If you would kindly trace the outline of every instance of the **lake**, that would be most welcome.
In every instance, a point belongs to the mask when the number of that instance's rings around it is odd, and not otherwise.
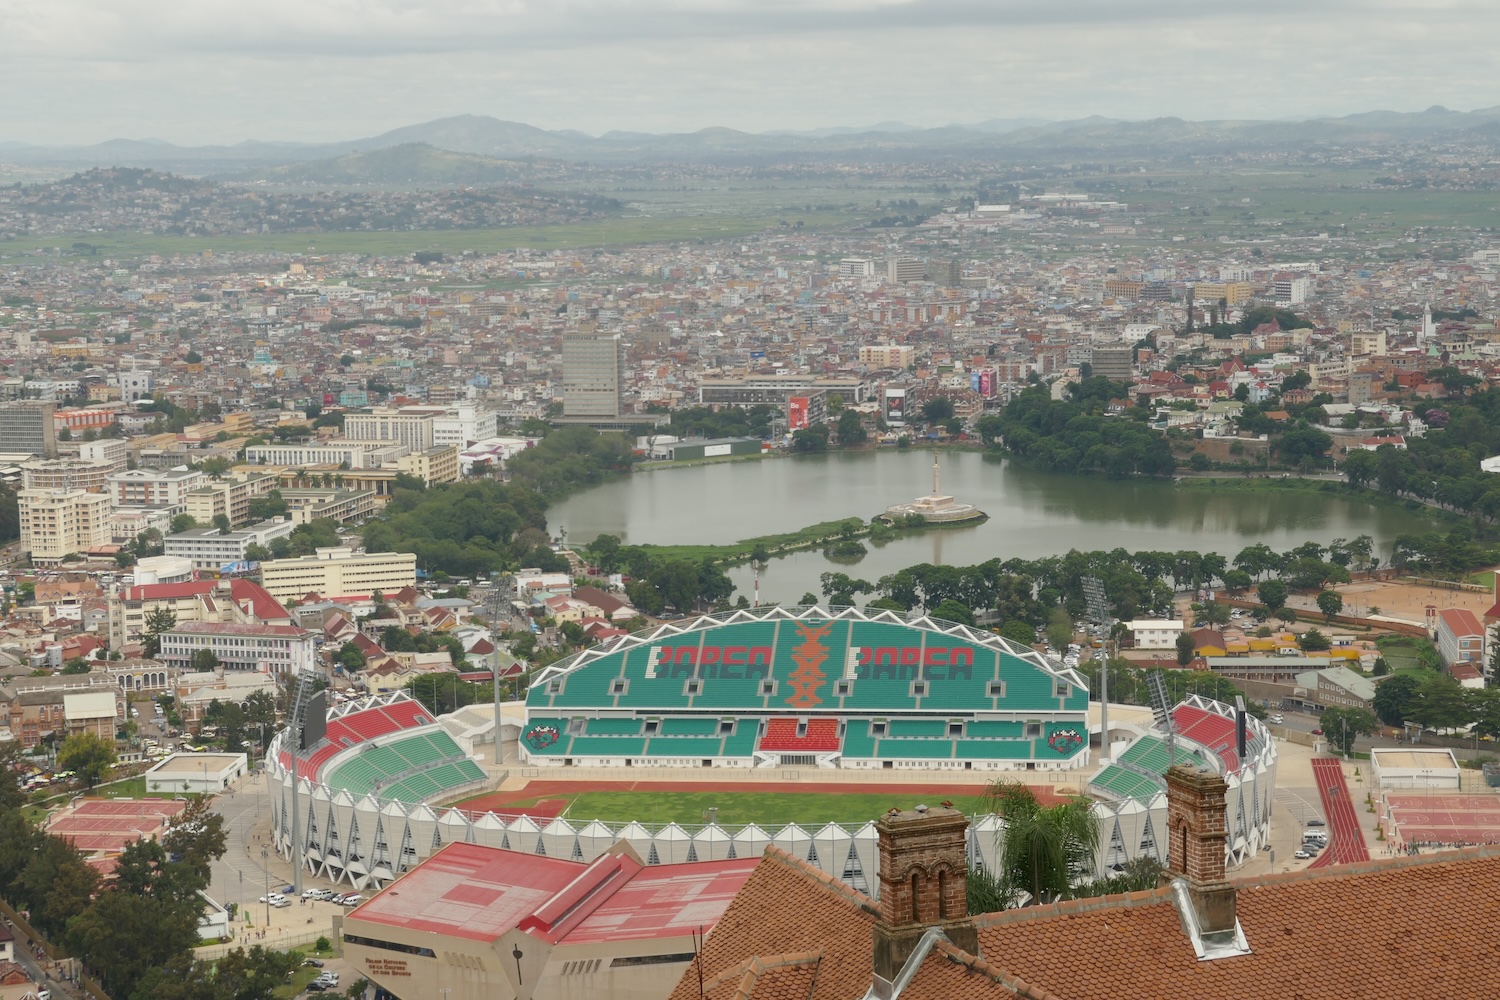
[[[1432,522],[1416,512],[1345,497],[1298,493],[1179,490],[1168,482],[1116,481],[1054,475],[976,452],[945,451],[942,456],[942,491],[989,513],[989,520],[976,526],[915,531],[876,548],[856,564],[833,563],[814,550],[774,559],[761,570],[761,599],[793,603],[805,592],[819,592],[818,575],[833,569],[869,581],[919,562],[968,565],[994,558],[1033,558],[1077,549],[1180,550],[1216,551],[1230,557],[1256,541],[1281,551],[1311,539],[1321,542],[1369,534],[1384,559],[1396,534],[1431,530]],[[550,530],[566,529],[569,542],[580,546],[602,533],[616,534],[630,544],[723,544],[766,534],[794,531],[818,522],[854,517],[866,520],[888,507],[931,491],[932,452],[913,449],[791,457],[640,472],[571,497],[548,510]],[[752,594],[753,569],[747,565],[729,570],[741,593]]]

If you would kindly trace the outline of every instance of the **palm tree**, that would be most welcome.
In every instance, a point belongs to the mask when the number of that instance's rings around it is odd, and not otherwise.
[[[1082,799],[1043,808],[1029,787],[1017,782],[996,781],[985,792],[991,808],[1006,821],[999,876],[1014,889],[1029,893],[1032,904],[1072,898],[1074,878],[1093,871],[1099,843],[1099,827],[1091,813],[1089,801]]]

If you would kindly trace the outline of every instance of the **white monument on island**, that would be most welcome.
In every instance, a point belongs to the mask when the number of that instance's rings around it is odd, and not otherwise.
[[[955,524],[986,519],[988,515],[971,504],[957,502],[953,496],[942,494],[940,484],[940,469],[937,450],[934,448],[932,472],[932,493],[908,502],[888,507],[879,519],[892,526],[913,515],[921,517],[926,523],[936,525]]]

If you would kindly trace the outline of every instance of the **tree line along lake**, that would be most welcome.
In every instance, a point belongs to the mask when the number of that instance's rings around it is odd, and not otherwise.
[[[1421,512],[1344,495],[1291,491],[1181,488],[1167,481],[1115,480],[1056,475],[980,452],[945,450],[941,456],[942,492],[979,507],[990,517],[978,525],[909,531],[884,544],[866,542],[870,553],[855,563],[831,561],[816,549],[774,558],[760,570],[760,599],[793,604],[806,592],[819,592],[819,575],[832,569],[870,581],[917,563],[970,565],[990,559],[1035,558],[1078,550],[1194,550],[1232,557],[1247,545],[1261,542],[1282,551],[1303,542],[1371,535],[1383,560],[1397,534],[1434,531],[1433,522]],[[931,492],[933,454],[923,448],[814,455],[658,469],[636,473],[571,496],[548,509],[549,528],[566,531],[569,543],[581,546],[601,534],[616,534],[627,544],[722,544],[851,517],[866,521],[889,506]],[[728,570],[740,593],[751,595],[754,569],[743,564]]]

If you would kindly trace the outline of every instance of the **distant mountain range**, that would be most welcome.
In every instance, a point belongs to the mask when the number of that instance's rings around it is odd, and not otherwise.
[[[461,115],[398,128],[374,137],[334,143],[248,141],[229,146],[178,146],[158,140],[118,139],[83,147],[45,147],[0,141],[0,163],[80,169],[96,166],[148,167],[182,174],[309,184],[473,184],[509,181],[523,174],[523,161],[538,159],[603,163],[690,161],[750,164],[826,158],[903,161],[936,156],[1035,157],[1039,155],[1142,157],[1248,149],[1298,148],[1430,140],[1492,145],[1500,134],[1500,106],[1466,112],[1437,107],[1414,113],[1375,111],[1341,117],[1292,121],[1236,120],[1194,121],[1172,118],[1132,121],[1096,117],[1067,121],[1010,118],[929,128],[888,121],[869,126],[752,133],[723,128],[664,134],[613,131],[597,137],[570,130],[548,130],[487,116]]]

